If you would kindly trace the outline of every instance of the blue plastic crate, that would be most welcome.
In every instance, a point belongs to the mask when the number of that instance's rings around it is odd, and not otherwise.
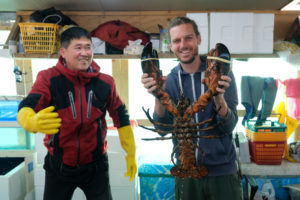
[[[174,177],[170,174],[170,170],[172,167],[172,165],[164,164],[153,163],[149,163],[145,164],[142,164],[138,169],[139,180],[140,190],[140,200],[174,200],[175,198],[175,181]]]
[[[17,121],[16,117],[17,117],[18,108],[20,101],[16,100],[8,100],[6,101],[0,101],[0,121]]]

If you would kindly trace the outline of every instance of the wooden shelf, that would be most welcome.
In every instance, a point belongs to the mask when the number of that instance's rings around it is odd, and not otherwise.
[[[17,59],[26,59],[43,58],[58,58],[59,56],[59,54],[26,54],[16,53],[18,54],[14,54],[14,58]],[[94,58],[96,59],[100,58],[105,59],[140,59],[140,55],[133,55],[115,54],[106,55],[100,54],[94,54]],[[176,57],[172,54],[159,54],[159,58],[174,58]]]
[[[57,54],[26,54],[16,53],[18,54],[14,54],[14,59],[27,59],[52,58],[57,58],[60,56]],[[94,59],[140,59],[140,55],[131,55],[117,54],[103,55],[95,54],[94,57]],[[232,58],[274,58],[279,56],[275,53],[271,54],[232,54]],[[160,57],[158,58],[172,58],[176,59],[175,55],[171,53],[169,54],[161,54],[161,52],[158,56]]]

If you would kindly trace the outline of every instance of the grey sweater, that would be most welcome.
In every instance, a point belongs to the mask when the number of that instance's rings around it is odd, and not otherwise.
[[[214,138],[201,138],[197,140],[197,145],[203,150],[205,154],[202,159],[202,153],[196,153],[197,160],[198,164],[207,166],[209,170],[209,176],[215,176],[226,175],[234,173],[237,171],[236,160],[236,154],[232,138],[232,132],[235,127],[238,120],[237,112],[236,108],[238,103],[236,84],[234,76],[232,72],[228,73],[232,80],[228,89],[227,87],[224,97],[228,106],[228,114],[223,118],[217,115],[215,121],[205,126],[209,126],[214,123],[220,124],[215,129],[199,133],[201,135],[225,135],[224,137]],[[194,74],[190,74],[183,71],[180,64],[173,68],[168,76],[165,89],[175,104],[180,97],[180,82],[178,76],[180,74],[183,93],[185,97],[189,98],[190,102],[194,102],[201,94],[201,84],[203,94],[208,88],[201,83],[201,73],[203,78],[206,67],[206,56],[200,56],[201,62],[202,63],[198,71]],[[214,102],[212,101],[201,111],[195,114],[194,117],[195,122],[201,122],[210,118],[215,110]],[[174,116],[167,111],[163,117],[159,117],[154,111],[153,118],[156,121],[167,124],[173,124]],[[173,141],[174,147],[179,143],[175,138]],[[163,130],[167,130],[167,128],[161,126],[156,128]],[[177,158],[177,163],[181,163],[180,162]],[[179,69],[181,73],[177,73]]]

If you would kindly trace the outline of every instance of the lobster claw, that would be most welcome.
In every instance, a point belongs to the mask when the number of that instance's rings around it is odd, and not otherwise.
[[[211,49],[209,53],[208,52],[207,60],[208,68],[205,73],[205,83],[211,92],[213,96],[218,95],[218,92],[215,90],[218,86],[218,82],[220,79],[222,75],[228,75],[231,69],[231,63],[230,59],[231,57],[229,51],[225,45],[221,43],[217,43],[214,49]],[[222,86],[219,87],[222,88]]]
[[[163,84],[162,77],[162,73],[160,69],[158,55],[156,50],[152,48],[152,42],[148,42],[144,48],[143,49],[141,57],[141,64],[143,73],[146,73],[155,80],[157,84],[157,88],[161,88]]]
[[[230,53],[228,49],[225,45],[221,43],[217,43],[216,45],[216,49],[217,49],[219,53],[218,57],[222,59],[224,59],[224,61],[217,61],[217,70],[223,75],[228,75],[229,72],[231,68],[230,61],[231,57]]]
[[[154,65],[158,70],[159,68],[159,64],[158,55],[156,50],[152,48],[152,42],[148,42],[144,48],[143,49],[141,56],[141,62],[143,73],[151,73],[151,70],[149,68]]]

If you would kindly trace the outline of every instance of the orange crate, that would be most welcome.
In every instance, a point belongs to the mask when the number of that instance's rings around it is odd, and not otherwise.
[[[249,140],[249,145],[251,158],[256,164],[275,165],[279,165],[281,164],[284,151],[285,147],[286,141],[268,142],[257,142]]]
[[[255,125],[255,121],[247,121],[246,132],[246,136],[248,140],[249,144],[249,148],[251,157],[251,160],[258,164],[281,165],[282,159],[284,152],[287,139],[286,129],[286,125],[276,122],[271,121],[267,121],[262,125],[258,125],[260,126]]]
[[[257,142],[276,142],[285,141],[287,140],[287,136],[286,132],[255,132],[251,130],[247,127],[246,128],[246,137],[250,140]]]

